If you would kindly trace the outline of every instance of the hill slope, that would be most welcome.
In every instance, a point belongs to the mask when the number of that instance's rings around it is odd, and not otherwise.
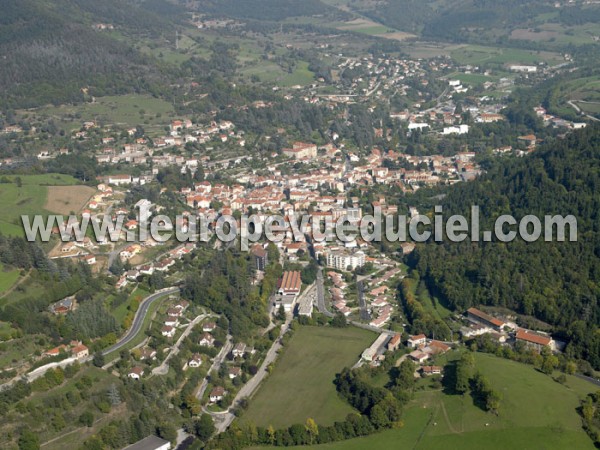
[[[566,351],[575,357],[582,357],[590,361],[595,368],[600,368],[600,304],[598,300],[600,293],[600,130],[596,127],[579,132],[551,144],[527,158],[505,161],[498,164],[478,181],[453,187],[443,202],[445,218],[455,213],[468,216],[471,205],[479,205],[481,209],[481,230],[493,230],[493,221],[501,214],[511,214],[518,220],[528,213],[543,218],[547,214],[574,215],[578,222],[578,242],[543,242],[527,243],[519,239],[507,244],[497,242],[428,244],[418,247],[412,261],[433,290],[452,307],[463,310],[473,305],[483,304],[511,308],[523,314],[532,315],[557,327],[565,339],[570,340]]]
[[[145,91],[161,79],[160,72],[152,60],[133,49],[125,39],[119,39],[107,32],[94,30],[93,25],[100,23],[113,25],[120,35],[141,36],[159,33],[170,26],[168,20],[155,13],[145,3],[139,6],[128,1],[109,0],[98,2],[91,0],[5,0],[2,5],[2,13],[0,17],[0,56],[2,63],[0,74],[0,103],[6,107],[30,107],[48,103],[83,100],[82,88],[89,88],[90,95],[100,95],[130,91]]]

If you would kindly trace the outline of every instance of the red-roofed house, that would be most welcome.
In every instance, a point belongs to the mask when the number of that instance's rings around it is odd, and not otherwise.
[[[467,311],[467,318],[473,322],[481,324],[497,330],[501,330],[506,324],[500,320],[485,313],[475,308],[469,308]]]
[[[89,351],[88,347],[82,344],[79,344],[71,349],[72,356],[78,359],[81,359],[86,357],[89,356]]]
[[[421,345],[425,345],[426,343],[426,337],[423,333],[418,335],[410,336],[408,340],[407,345],[412,348],[416,348],[420,346]]]
[[[401,342],[401,335],[399,334],[395,334],[389,341],[387,344],[387,350],[389,351],[393,351],[397,350]]]
[[[555,349],[555,343],[553,339],[549,336],[543,335],[527,330],[523,329],[519,329],[516,334],[516,338],[517,342],[523,342],[529,347],[533,348],[538,351],[541,351],[543,347],[548,347],[553,350]]]

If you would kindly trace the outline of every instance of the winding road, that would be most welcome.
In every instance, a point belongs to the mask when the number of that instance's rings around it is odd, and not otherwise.
[[[169,287],[157,291],[144,299],[141,303],[134,317],[132,325],[124,336],[116,343],[101,352],[104,356],[117,350],[126,345],[134,339],[140,331],[142,327],[149,309],[152,304],[166,295],[178,293],[180,289],[179,287]]]

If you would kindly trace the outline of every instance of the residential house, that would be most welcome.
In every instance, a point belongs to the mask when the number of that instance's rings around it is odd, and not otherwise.
[[[179,318],[176,318],[170,317],[166,319],[164,323],[167,326],[178,327],[180,323],[178,319]]]
[[[246,352],[246,344],[242,343],[237,343],[234,347],[232,351],[234,358],[239,358],[243,357]]]
[[[215,403],[223,399],[223,398],[225,394],[225,389],[222,387],[218,386],[214,388],[213,388],[209,395],[209,399],[210,403]]]
[[[430,356],[426,353],[419,350],[415,350],[409,354],[409,357],[414,361],[420,364],[421,364],[426,361],[429,357]]]
[[[167,315],[170,317],[180,317],[182,314],[182,310],[178,308],[176,308],[172,307],[174,308],[169,308],[167,311]]]
[[[188,363],[188,366],[192,368],[196,368],[201,366],[202,362],[202,359],[200,354],[196,353],[197,354],[192,355],[192,357]]]
[[[89,254],[84,257],[85,262],[89,265],[93,265],[96,264],[96,256],[91,254]]]
[[[71,349],[72,356],[76,358],[76,359],[80,359],[85,358],[89,356],[89,351],[88,347],[82,344],[80,344],[75,346]]]
[[[199,342],[199,345],[207,347],[213,347],[214,345],[215,339],[212,335],[208,333],[204,333],[201,338]]]
[[[207,332],[209,333],[213,331],[217,328],[217,326],[215,322],[208,322],[203,324],[202,329],[203,332]]]
[[[175,332],[178,331],[173,327],[169,325],[165,325],[160,331],[160,332],[163,336],[171,338],[171,337],[175,336]]]
[[[441,374],[443,369],[439,366],[423,366],[421,370],[423,376],[428,376]]]
[[[157,352],[155,349],[148,347],[141,349],[140,356],[140,360],[152,360],[156,359]]]
[[[131,369],[127,375],[128,377],[133,379],[138,380],[143,376],[144,372],[143,368],[138,366],[136,366]]]
[[[411,348],[416,348],[422,345],[426,345],[426,337],[423,333],[418,335],[410,336],[408,340],[407,345]]]
[[[241,368],[236,366],[237,367],[231,367],[229,370],[228,375],[230,379],[234,379],[238,377],[241,373]]]
[[[401,335],[397,333],[388,341],[387,346],[387,350],[390,351],[396,351],[399,347],[401,343]]]

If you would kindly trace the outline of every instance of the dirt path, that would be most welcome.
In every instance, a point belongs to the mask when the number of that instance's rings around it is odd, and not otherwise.
[[[13,292],[18,286],[28,279],[31,273],[30,269],[26,274],[26,275],[22,277],[12,286],[6,291],[0,295],[0,299],[5,297],[9,294]]]
[[[441,409],[448,427],[452,433],[456,434],[460,434],[460,432],[455,429],[449,419],[443,400],[441,402],[440,400],[441,408]]]

